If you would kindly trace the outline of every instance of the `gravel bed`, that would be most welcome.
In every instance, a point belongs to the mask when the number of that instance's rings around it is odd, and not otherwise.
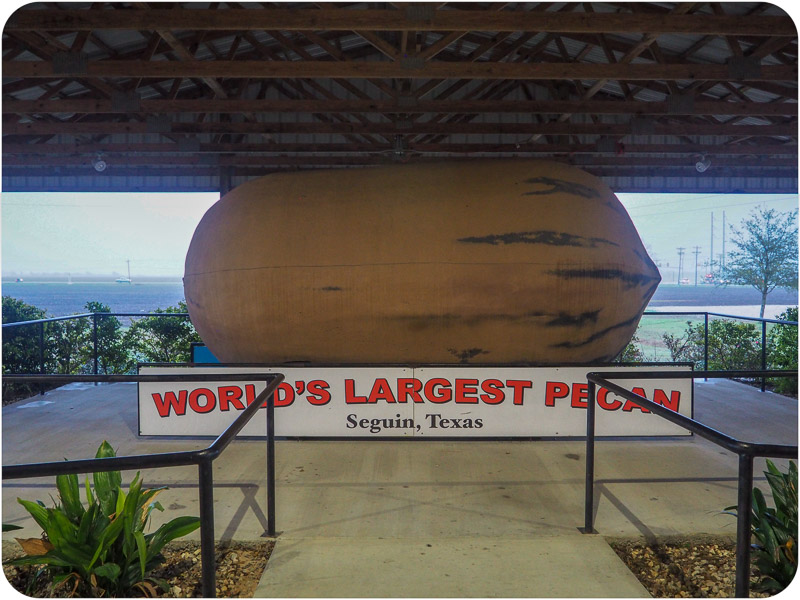
[[[734,598],[735,574],[735,543],[727,538],[701,536],[664,539],[651,544],[641,539],[607,539],[610,545],[654,598]],[[253,597],[274,545],[273,540],[254,542],[237,543],[216,547],[217,583],[216,596],[221,597]],[[160,597],[202,597],[201,588],[200,551],[198,542],[173,542],[164,549],[165,563],[153,571],[152,575],[167,582],[168,591],[157,590]],[[3,566],[6,577],[16,589],[33,597],[51,597],[50,591],[42,580],[30,589],[34,568]],[[21,551],[15,543],[3,541],[3,560],[20,555]],[[750,597],[770,597],[765,593],[759,593],[751,591]],[[757,581],[758,575],[755,571],[751,575],[751,586]]]
[[[726,598],[735,596],[735,542],[727,538],[718,538],[703,536],[667,539],[652,543],[641,540],[615,539],[607,540],[611,546],[654,598],[706,598],[711,597]],[[751,589],[750,597],[768,598],[770,594],[755,592]],[[758,581],[758,574],[751,570],[751,588]]]
[[[238,542],[216,548],[216,593],[217,597],[253,597],[274,545],[273,540],[252,542]],[[154,587],[150,589],[162,597],[202,597],[201,582],[200,548],[198,542],[174,542],[167,545],[162,552],[166,561],[152,572],[152,576],[167,581],[168,591]],[[35,567],[17,567],[4,565],[3,569],[7,579],[16,590],[33,597],[66,597],[68,590],[58,590],[52,594],[45,580],[34,581]],[[3,561],[23,554],[16,542],[3,541]]]

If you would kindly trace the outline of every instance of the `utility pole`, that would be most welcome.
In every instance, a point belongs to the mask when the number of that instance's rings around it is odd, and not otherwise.
[[[678,249],[677,247],[679,259],[678,274],[678,285],[682,284],[681,283],[682,268],[683,262],[683,257],[685,249],[684,247],[679,247]]]
[[[714,272],[713,262],[714,252],[713,254],[714,246],[713,242],[714,236],[714,214],[712,211],[711,216],[711,223],[710,246],[711,271]]]
[[[724,273],[725,269],[726,259],[725,247],[726,221],[725,211],[723,211],[722,230],[722,255],[721,262],[722,272]]]
[[[698,258],[700,250],[700,246],[695,246],[694,249],[693,253],[695,256],[695,280],[694,285],[697,286],[698,284]]]

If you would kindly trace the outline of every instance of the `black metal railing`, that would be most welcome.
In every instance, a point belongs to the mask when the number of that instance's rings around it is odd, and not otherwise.
[[[98,332],[99,320],[103,318],[146,318],[150,317],[165,318],[177,318],[190,319],[189,313],[166,312],[156,313],[125,313],[93,312],[64,316],[1,324],[3,330],[36,325],[38,329],[38,358],[39,374],[46,374],[46,358],[44,353],[45,345],[45,324],[76,319],[92,318],[92,374],[99,375],[99,351]]]
[[[262,407],[266,407],[267,433],[267,480],[266,484],[268,535],[275,536],[275,469],[274,436],[274,402],[275,392],[284,378],[283,374],[174,375],[5,375],[4,379],[25,383],[69,383],[77,381],[111,383],[125,382],[234,381],[266,381],[267,386],[254,400],[208,447],[199,450],[65,461],[2,466],[2,480],[121,470],[197,465],[199,490],[202,593],[204,597],[215,597],[216,578],[212,463],[222,453],[241,430]]]
[[[760,370],[766,371],[768,366],[767,353],[767,324],[774,324],[798,327],[798,321],[792,321],[759,317],[753,317],[732,315],[714,312],[702,311],[645,311],[642,316],[675,316],[702,315],[704,323],[703,346],[703,370],[709,371],[709,317],[715,317],[746,321],[761,322],[761,357]],[[763,393],[766,389],[767,376],[761,376],[761,390]]]
[[[122,313],[96,312],[3,324],[2,329],[30,326],[38,326],[38,373],[45,374],[47,358],[45,354],[45,332],[44,327],[48,323],[73,319],[92,318],[92,349],[91,356],[92,366],[91,371],[95,374],[99,374],[99,364],[100,352],[98,342],[98,324],[100,319],[117,317],[130,318],[143,318],[148,317],[189,319],[190,315],[186,313]],[[695,311],[645,311],[643,316],[688,316],[697,315],[702,316],[704,324],[702,369],[707,371],[709,367],[709,318],[714,317],[757,322],[761,322],[761,354],[760,369],[766,372],[768,365],[767,324],[773,324],[798,327],[798,322],[756,317],[739,316],[713,312]],[[767,376],[761,376],[761,391],[765,391]],[[750,365],[742,365],[738,368],[751,368]]]
[[[587,394],[590,399],[596,398],[597,385],[602,387],[637,404],[677,425],[710,441],[736,454],[739,460],[738,473],[737,507],[736,566],[735,597],[747,597],[749,593],[750,550],[753,477],[753,461],[755,457],[797,458],[798,446],[744,442],[683,415],[609,381],[623,379],[734,378],[756,377],[762,375],[769,377],[798,377],[797,371],[699,371],[691,372],[638,371],[634,372],[591,372],[587,374],[588,386]],[[584,533],[594,533],[594,473],[595,451],[595,422],[596,402],[589,400],[587,407],[585,506]]]

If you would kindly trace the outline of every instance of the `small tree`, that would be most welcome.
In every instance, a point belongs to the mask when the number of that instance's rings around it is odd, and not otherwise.
[[[54,356],[57,363],[57,373],[66,374],[86,373],[89,365],[86,349],[91,337],[89,323],[86,318],[77,318],[52,323],[55,331],[53,336]]]
[[[768,294],[777,287],[796,289],[798,284],[798,231],[796,223],[797,211],[783,213],[759,207],[752,212],[750,218],[743,220],[740,231],[731,226],[731,241],[735,248],[728,256],[724,277],[732,283],[750,285],[761,293],[761,306],[760,315],[763,319]]]
[[[131,347],[131,340],[123,334],[122,325],[118,317],[106,316],[97,316],[97,338],[98,370],[99,374],[121,374],[126,373],[133,369],[134,361],[130,355]],[[85,306],[87,312],[96,313],[111,313],[110,306],[98,302],[89,301]],[[93,361],[93,347],[87,347],[88,356],[86,358],[89,362]]]
[[[770,368],[781,370],[798,370],[798,327],[794,325],[787,325],[775,324],[769,334],[769,343],[770,353],[769,358]],[[797,378],[774,378],[775,390],[781,393],[797,396],[798,382]],[[778,319],[788,321],[798,321],[798,307],[789,307],[786,311],[777,316]]]
[[[708,362],[710,370],[747,370],[760,368],[761,354],[761,345],[760,334],[753,323],[744,323],[727,320],[714,320],[709,323],[708,340]],[[698,369],[703,369],[704,347],[704,324],[687,322],[687,328],[683,336],[674,336],[670,334],[664,334],[662,339],[669,350],[673,361],[692,361]]]
[[[169,317],[145,317],[134,323],[128,331],[126,336],[137,356],[147,362],[189,362],[191,358],[191,343],[201,341],[189,318],[181,316]],[[177,306],[164,309],[156,309],[156,313],[162,314],[187,313],[186,303],[182,301]]]
[[[33,374],[40,373],[39,343],[40,325],[31,325],[3,329],[2,335],[2,373]],[[2,324],[13,323],[47,318],[46,311],[9,296],[2,296]],[[31,384],[10,384],[3,380],[2,389],[3,402],[10,402],[31,395],[38,387]],[[45,372],[52,372],[55,366],[52,330],[52,324],[43,324],[44,342],[43,355]]]
[[[2,335],[2,373],[38,373],[40,368],[38,347],[39,343],[39,333],[38,326],[22,326],[4,329]],[[47,316],[45,311],[22,301],[8,296],[2,296],[2,320],[3,324],[43,319]]]

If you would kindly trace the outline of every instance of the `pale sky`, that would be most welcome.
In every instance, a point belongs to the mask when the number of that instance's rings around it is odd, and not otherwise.
[[[132,276],[140,277],[149,275],[182,277],[185,257],[194,229],[204,213],[218,198],[218,194],[168,194],[50,193],[4,193],[0,201],[2,274],[6,276],[29,275],[38,273],[109,274],[126,272],[126,261],[130,259]],[[799,204],[797,195],[675,194],[619,194],[652,258],[661,266],[664,282],[670,282],[668,265],[674,270],[678,261],[678,247],[685,247],[684,268],[694,268],[694,246],[700,246],[699,265],[707,261],[711,242],[711,214],[714,213],[714,254],[722,251],[722,220],[724,211],[727,224],[738,226],[758,204],[781,211],[795,210]]]
[[[176,194],[131,193],[123,194],[100,193],[3,193],[0,207],[2,222],[2,275],[46,273],[99,274],[126,273],[129,259],[133,276],[149,275],[182,277],[185,257],[194,230],[204,213],[220,196],[215,193]]]

